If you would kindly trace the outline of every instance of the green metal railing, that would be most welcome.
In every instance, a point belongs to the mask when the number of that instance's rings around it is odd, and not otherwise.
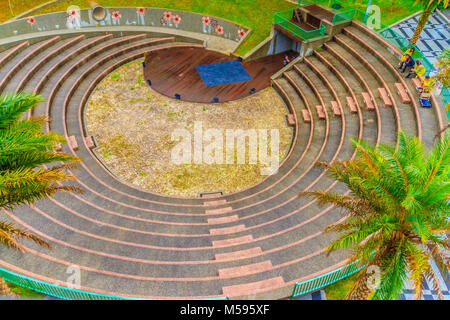
[[[356,11],[356,9],[352,7],[345,3],[338,0],[332,0],[328,2],[328,6],[334,10],[339,12],[333,16],[332,25],[346,21],[352,20],[354,15]],[[313,4],[318,2],[312,1],[302,0],[298,0],[298,6],[303,6]]]
[[[398,48],[403,52],[404,52],[410,48],[415,48],[415,51],[412,57],[416,60],[420,60],[426,69],[426,74],[428,74],[433,70],[434,66],[424,54],[415,46],[411,44],[409,40],[405,38],[394,30],[380,21],[371,21],[370,25],[367,24],[367,21],[364,21],[365,12],[360,10],[356,10],[355,14],[354,19],[359,21],[365,24],[369,28],[375,31],[388,41],[393,45]]]
[[[354,8],[338,13],[334,15],[332,23],[333,25],[339,23],[346,21],[352,20],[355,14],[356,10],[357,9]]]
[[[443,101],[445,106],[450,103],[450,89],[448,87],[444,87],[441,91],[440,95]]]
[[[126,297],[114,296],[79,290],[67,287],[60,286],[38,280],[1,268],[0,269],[0,276],[5,280],[20,286],[49,295],[63,299],[72,300],[142,300],[142,299]],[[228,295],[223,297],[220,297],[208,299],[203,300],[228,300]]]
[[[365,266],[361,265],[357,265],[356,263],[351,263],[353,264],[346,265],[342,267],[309,280],[300,283],[296,283],[292,292],[291,299],[295,298],[297,296],[303,295],[312,292],[336,282],[353,274],[360,270]]]
[[[325,26],[321,24],[319,28],[315,30],[308,31],[308,35],[306,40],[309,40],[317,38],[324,37],[326,29],[326,27]]]
[[[403,53],[410,48],[415,48],[413,56],[414,60],[419,60],[424,65],[426,69],[426,73],[428,74],[432,71],[434,67],[427,57],[423,55],[423,54],[417,47],[413,45],[406,39],[390,28],[387,27],[378,33],[382,36],[392,44],[399,48]]]
[[[422,52],[407,39],[388,26],[381,22],[381,20],[377,21],[371,20],[370,26],[364,19],[365,17],[365,12],[348,5],[338,0],[332,0],[327,4],[333,9],[340,12],[333,17],[333,24],[349,20],[354,19],[363,23],[368,27],[380,34],[384,38],[403,52],[414,47],[415,51],[412,57],[416,60],[420,60],[426,69],[426,74],[429,74],[433,70],[434,66]],[[315,1],[299,0],[297,5],[302,6],[311,4]]]
[[[336,0],[329,1],[329,6],[336,11],[343,11],[334,15],[333,24],[345,21],[350,16],[354,19],[363,23],[368,27],[375,31],[397,48],[404,52],[410,48],[416,48],[413,57],[416,60],[420,60],[427,70],[425,74],[429,74],[434,68],[433,64],[425,57],[421,51],[408,40],[380,21],[371,21],[371,26],[364,20],[365,16],[365,12],[349,6]],[[345,278],[355,273],[365,266],[358,266],[354,264],[350,264],[330,272],[300,283],[296,283],[293,290],[291,298],[312,292]],[[443,88],[440,94],[445,106],[450,102],[450,92],[449,88]],[[314,3],[314,2],[303,0],[299,0],[297,5],[301,6]],[[450,110],[447,110],[448,116],[450,120]]]
[[[325,26],[321,25],[318,29],[308,31],[291,22],[290,20],[293,14],[293,9],[275,13],[274,19],[274,23],[282,27],[297,36],[306,41],[317,38],[325,36]]]
[[[447,87],[443,87],[441,91],[440,96],[442,98],[444,105],[444,106],[446,109],[449,120],[450,120],[450,89]]]
[[[411,48],[416,48],[413,57],[416,60],[420,60],[427,70],[425,74],[429,74],[433,70],[434,66],[422,52],[407,39],[402,36],[394,30],[380,21],[371,21],[371,26],[364,20],[365,16],[365,12],[349,6],[337,0],[331,0],[328,6],[337,11],[341,11],[334,16],[333,20],[333,24],[352,19],[358,20],[363,23],[369,28],[375,31],[394,46],[403,52]],[[338,281],[351,275],[362,269],[364,266],[358,266],[355,264],[350,264],[330,272],[300,283],[296,283],[292,293],[291,298],[309,293],[317,290]],[[446,107],[450,102],[450,88],[444,87],[440,95]],[[297,5],[302,6],[311,4],[315,1],[299,0]],[[449,118],[450,120],[450,110],[446,109]]]

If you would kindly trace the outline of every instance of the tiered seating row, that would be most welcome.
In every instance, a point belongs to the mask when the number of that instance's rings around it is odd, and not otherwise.
[[[352,25],[340,35],[273,81],[273,86],[288,105],[287,124],[293,126],[294,136],[289,156],[283,161],[278,174],[268,177],[259,185],[231,195],[215,194],[193,200],[156,195],[125,184],[107,171],[93,153],[94,141],[83,125],[83,108],[96,85],[118,66],[141,57],[149,50],[157,50],[171,46],[195,46],[187,43],[174,43],[172,37],[148,39],[146,33],[128,36],[113,32],[91,38],[81,33],[63,41],[56,35],[30,46],[26,41],[0,54],[1,88],[30,91],[42,94],[48,100],[33,111],[34,116],[48,115],[53,121],[46,128],[64,133],[69,143],[61,149],[84,159],[75,184],[87,191],[83,195],[63,194],[29,207],[22,207],[14,214],[5,210],[0,216],[28,229],[51,243],[55,249],[49,251],[26,242],[26,255],[2,254],[0,266],[34,278],[64,286],[68,266],[77,264],[82,272],[83,290],[116,296],[143,298],[213,298],[227,295],[232,298],[245,296],[279,298],[289,295],[293,285],[337,268],[345,263],[345,253],[339,252],[327,257],[324,250],[334,235],[322,233],[325,226],[343,219],[343,212],[331,206],[320,208],[312,199],[296,197],[299,191],[318,189],[347,193],[346,187],[329,178],[325,172],[315,166],[317,162],[353,158],[355,154],[349,138],[366,139],[374,143],[396,142],[396,131],[404,127],[421,136],[426,127],[438,129],[440,122],[421,112],[415,103],[417,95],[392,66],[392,57],[382,54],[383,42],[370,32],[364,33],[371,41],[360,41],[361,28]]]

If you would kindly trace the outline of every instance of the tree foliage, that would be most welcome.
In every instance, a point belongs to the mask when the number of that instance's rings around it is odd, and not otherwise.
[[[329,253],[338,250],[350,250],[350,261],[364,266],[358,274],[348,297],[359,290],[364,290],[367,298],[367,268],[372,265],[379,266],[381,273],[381,280],[374,292],[373,299],[396,299],[403,290],[405,280],[409,277],[414,284],[417,299],[422,296],[424,278],[429,279],[442,298],[439,282],[430,264],[431,259],[435,261],[444,275],[448,272],[449,260],[445,250],[450,248],[445,234],[449,229],[449,205],[448,201],[450,188],[449,179],[449,144],[450,132],[446,131],[444,139],[435,144],[434,148],[428,152],[417,137],[411,137],[401,131],[398,136],[399,145],[397,150],[388,144],[380,144],[377,148],[365,142],[352,141],[357,153],[356,160],[338,161],[330,164],[322,163],[331,177],[346,185],[350,192],[346,194],[339,194],[332,191],[325,192],[320,190],[303,192],[299,196],[309,196],[318,200],[319,205],[331,204],[347,212],[344,220],[327,227],[324,231],[337,233],[337,237],[327,248]]]
[[[448,48],[446,49],[445,49],[439,53],[439,58],[436,64],[437,70],[438,68],[438,73],[436,77],[441,84],[445,87],[450,88],[450,49]]]
[[[26,93],[6,94],[0,96],[0,209],[11,210],[21,205],[29,205],[38,200],[52,196],[57,192],[83,192],[80,188],[62,183],[76,179],[74,175],[68,173],[66,169],[73,168],[79,159],[68,154],[56,151],[58,145],[64,143],[66,139],[61,135],[52,131],[43,132],[44,126],[47,120],[44,118],[28,119],[24,117],[25,113],[43,101],[40,96]],[[0,242],[9,247],[21,250],[23,249],[17,240],[21,238],[28,238],[41,245],[49,245],[44,241],[29,232],[16,228],[12,224],[0,221]]]
[[[449,1],[450,0],[416,0],[415,5],[419,3],[422,5],[423,12],[422,13],[419,19],[419,21],[413,36],[410,41],[415,46],[428,20],[432,13],[438,6],[442,6],[444,9],[448,7]]]

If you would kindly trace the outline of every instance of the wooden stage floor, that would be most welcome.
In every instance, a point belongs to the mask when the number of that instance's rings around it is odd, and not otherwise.
[[[201,48],[171,48],[152,52],[146,54],[144,72],[145,79],[151,80],[151,87],[158,92],[172,98],[177,94],[181,95],[181,100],[190,102],[211,103],[214,97],[218,97],[220,102],[224,102],[243,98],[250,95],[250,90],[254,88],[258,91],[270,86],[270,76],[282,68],[284,56],[287,54],[291,60],[299,54],[291,51],[244,62],[241,63],[252,78],[252,80],[228,84],[206,87],[195,67],[200,65],[233,60],[237,58]]]

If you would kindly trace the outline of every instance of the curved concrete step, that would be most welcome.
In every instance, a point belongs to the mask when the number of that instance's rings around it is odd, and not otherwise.
[[[0,53],[0,67],[1,87],[9,90],[22,89],[42,94],[48,101],[33,110],[33,116],[48,115],[53,121],[48,128],[75,138],[79,148],[64,145],[63,150],[81,157],[83,161],[76,184],[87,191],[84,195],[59,194],[53,199],[38,202],[32,207],[20,207],[12,214],[6,211],[0,212],[0,218],[24,227],[53,244],[53,250],[38,248],[35,243],[25,242],[27,253],[5,252],[0,247],[0,266],[40,280],[66,286],[67,268],[74,264],[81,269],[82,290],[106,294],[143,298],[211,298],[224,296],[278,298],[288,296],[296,282],[306,280],[337,268],[345,262],[346,252],[339,252],[327,257],[324,250],[335,235],[321,232],[324,227],[343,218],[342,210],[329,206],[321,208],[311,198],[297,198],[298,192],[310,189],[332,190],[341,193],[349,192],[345,186],[334,181],[314,165],[318,160],[327,161],[350,158],[355,155],[349,138],[363,138],[377,144],[381,142],[396,143],[396,130],[404,127],[412,133],[423,133],[424,140],[430,144],[429,132],[442,126],[443,120],[430,110],[403,104],[395,92],[395,83],[402,80],[393,69],[397,53],[374,34],[355,25],[347,28],[321,50],[306,58],[273,82],[273,87],[286,102],[295,133],[291,153],[278,172],[258,185],[231,195],[214,195],[210,198],[186,199],[156,195],[125,184],[108,173],[94,157],[85,139],[86,133],[81,123],[83,107],[95,85],[105,76],[123,63],[142,57],[146,51],[179,45],[188,46],[193,44],[175,43],[173,38],[151,38],[146,34],[123,34],[116,32],[103,35],[77,33],[63,39],[57,38],[57,33],[32,44],[22,42]],[[378,91],[381,86],[392,96],[392,107],[384,107]],[[366,109],[363,95],[367,95],[375,104],[373,112]],[[409,80],[404,83],[413,98],[418,99]],[[349,97],[354,103],[351,109],[347,103]],[[310,118],[304,123],[303,114]]]

